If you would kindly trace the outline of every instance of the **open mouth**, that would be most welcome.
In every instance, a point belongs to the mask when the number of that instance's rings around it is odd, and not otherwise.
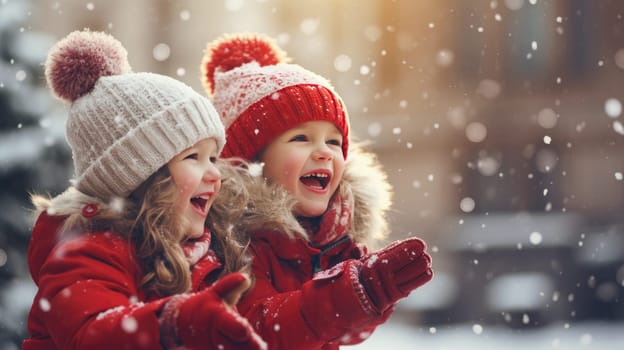
[[[196,210],[201,214],[203,215],[207,214],[207,204],[210,197],[210,196],[206,194],[202,194],[202,195],[190,198],[191,203]]]
[[[321,172],[313,172],[300,177],[300,181],[306,186],[316,190],[325,190],[327,187],[331,179],[331,175],[329,173]]]

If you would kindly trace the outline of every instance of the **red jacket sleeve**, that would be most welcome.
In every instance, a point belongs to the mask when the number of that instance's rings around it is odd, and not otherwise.
[[[373,309],[359,281],[359,261],[351,259],[345,261],[328,270],[316,274],[314,278],[300,283],[292,282],[299,287],[286,291],[278,291],[274,285],[274,278],[281,278],[279,270],[280,263],[273,254],[261,254],[270,250],[270,246],[259,246],[251,247],[254,255],[253,269],[256,280],[253,288],[241,301],[238,308],[259,334],[268,344],[270,349],[319,349],[330,343],[339,344],[353,344],[361,342],[373,331],[376,326],[386,320],[388,315],[379,315]]]
[[[136,284],[138,273],[127,244],[123,239],[103,233],[101,234],[88,234],[60,244],[52,252],[42,267],[38,293],[35,300],[35,306],[40,308],[42,321],[57,347],[63,349],[161,349],[159,327],[157,313],[167,299],[162,299],[146,303],[140,302]]]

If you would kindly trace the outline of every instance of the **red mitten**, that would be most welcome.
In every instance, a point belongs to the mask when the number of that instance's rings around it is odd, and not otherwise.
[[[421,286],[432,279],[433,275],[431,267],[431,257],[425,252],[426,246],[424,242],[417,238],[410,238],[405,240],[394,242],[379,251],[366,255],[360,259],[362,263],[360,274],[360,280],[372,302],[379,311],[383,313],[400,299],[407,296],[411,291]]]
[[[236,349],[255,350],[266,349],[266,344],[255,332],[247,321],[225,302],[226,300],[233,301],[237,300],[239,295],[249,286],[249,279],[241,273],[233,273],[223,277],[208,288],[198,293],[175,295],[164,307],[160,318],[163,341],[168,348],[179,346],[189,349]]]

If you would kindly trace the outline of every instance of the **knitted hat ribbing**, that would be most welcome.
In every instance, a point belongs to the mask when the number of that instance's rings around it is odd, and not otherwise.
[[[284,132],[304,122],[325,120],[333,123],[340,131],[343,137],[343,156],[347,157],[349,138],[349,125],[347,112],[343,102],[332,86],[326,79],[295,64],[288,64],[288,59],[283,51],[279,49],[272,39],[259,34],[227,35],[208,44],[201,66],[203,83],[209,96],[213,96],[214,105],[226,126],[227,142],[223,153],[224,157],[236,156],[251,160],[270,142]]]
[[[56,96],[71,103],[66,127],[67,139],[72,151],[75,170],[75,186],[83,193],[104,199],[120,196],[125,197],[180,152],[205,138],[215,138],[220,152],[225,144],[224,128],[212,104],[205,98],[183,83],[165,76],[151,73],[131,73],[127,58],[127,53],[120,43],[110,35],[97,32],[77,31],[71,33],[51,49],[46,62],[46,78]]]

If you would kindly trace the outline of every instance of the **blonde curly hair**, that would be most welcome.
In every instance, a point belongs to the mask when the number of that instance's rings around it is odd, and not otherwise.
[[[164,166],[144,182],[129,196],[114,204],[106,203],[81,193],[71,186],[65,193],[54,198],[32,195],[31,199],[36,209],[35,215],[46,209],[50,215],[67,215],[60,234],[71,232],[91,232],[95,230],[110,230],[126,238],[135,248],[136,260],[142,271],[141,287],[160,296],[164,296],[188,291],[191,286],[191,270],[181,245],[185,233],[181,232],[180,218],[170,215],[173,210],[177,192],[166,166]],[[216,197],[207,217],[206,224],[212,234],[211,247],[223,265],[220,275],[236,271],[250,272],[250,259],[245,253],[246,242],[242,234],[235,232],[232,222],[241,216],[247,205],[249,197],[242,184],[234,165],[224,160],[218,160],[217,166],[223,175],[221,190]],[[96,203],[100,209],[97,215],[87,218],[82,215],[81,209],[84,203]]]

